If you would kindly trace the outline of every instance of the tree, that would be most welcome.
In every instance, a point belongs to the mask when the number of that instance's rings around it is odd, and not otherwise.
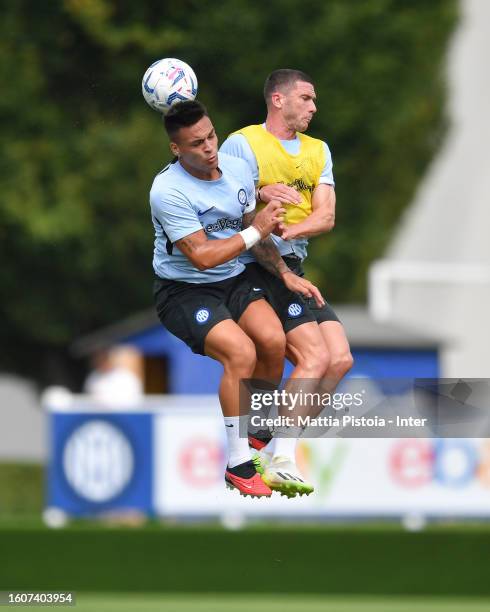
[[[159,116],[144,105],[139,89],[143,70],[158,57],[181,57],[195,69],[200,83],[199,98],[208,106],[221,138],[245,123],[261,121],[265,113],[261,90],[266,74],[277,67],[295,67],[310,73],[316,81],[319,109],[310,133],[327,140],[333,152],[338,202],[337,227],[331,235],[311,241],[308,272],[333,302],[364,299],[366,270],[371,260],[380,255],[404,206],[410,201],[420,176],[440,142],[444,127],[442,67],[447,41],[456,17],[455,2],[445,0],[401,2],[394,0],[371,0],[357,3],[340,0],[270,0],[230,0],[224,3],[203,3],[192,0],[172,3],[101,0],[67,0],[40,4],[23,0],[5,5],[2,12],[0,68],[3,83],[9,83],[0,100],[2,159],[1,169],[0,242],[1,341],[5,347],[0,366],[35,375],[42,380],[60,379],[60,372],[45,372],[47,362],[59,365],[72,338],[151,305],[151,260],[153,239],[148,206],[148,192],[153,176],[170,159]]]

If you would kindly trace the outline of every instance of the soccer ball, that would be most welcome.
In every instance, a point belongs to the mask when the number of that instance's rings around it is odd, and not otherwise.
[[[146,71],[143,77],[142,84],[142,92],[145,99],[151,108],[165,114],[173,103],[180,101],[192,100],[196,97],[198,85],[196,75],[190,66],[181,60],[173,58],[164,58],[153,63]]]

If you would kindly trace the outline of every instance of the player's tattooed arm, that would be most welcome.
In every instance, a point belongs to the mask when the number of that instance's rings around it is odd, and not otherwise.
[[[196,246],[197,246],[192,238],[192,235],[191,235],[184,238],[180,241],[179,242],[179,249],[183,252],[187,253],[188,254],[192,253],[196,250]]]
[[[284,273],[290,270],[282,258],[279,252],[271,238],[268,236],[250,249],[252,253],[260,264],[270,273],[281,278]],[[252,225],[256,212],[255,210],[249,213],[245,213],[243,217],[243,227],[244,229]]]
[[[313,298],[319,307],[323,306],[325,302],[318,288],[306,279],[299,276],[290,270],[282,258],[277,248],[271,238],[268,236],[250,249],[259,263],[261,265],[272,274],[279,277],[290,291],[300,293],[307,298]],[[255,211],[243,215],[243,227],[245,228],[253,223],[255,215]]]
[[[235,258],[245,250],[246,246],[244,238],[238,233],[228,238],[213,240],[208,239],[205,232],[201,229],[186,236],[175,242],[176,247],[186,256],[197,269],[201,271],[209,269]],[[263,238],[269,235],[282,218],[284,211],[279,202],[272,201],[256,215],[254,226]]]
[[[198,270],[203,271],[215,267],[236,257],[243,252],[244,248],[243,240],[238,234],[225,239],[215,240],[208,240],[204,230],[199,230],[190,234],[175,242],[175,246],[181,251]]]

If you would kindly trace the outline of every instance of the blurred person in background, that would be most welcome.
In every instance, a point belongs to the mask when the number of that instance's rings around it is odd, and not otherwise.
[[[119,406],[137,404],[144,395],[143,374],[143,360],[139,351],[131,346],[116,346],[116,347],[97,353],[94,360],[94,368],[87,378],[84,385],[84,392],[90,395],[105,406],[117,408]]]

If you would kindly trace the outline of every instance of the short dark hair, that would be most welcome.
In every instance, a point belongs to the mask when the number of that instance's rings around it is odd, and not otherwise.
[[[163,118],[164,125],[168,135],[171,139],[175,137],[179,130],[184,127],[192,126],[205,116],[209,116],[206,107],[197,100],[193,100],[191,101],[186,101],[178,102],[171,106],[167,113]]]
[[[295,84],[296,82],[301,81],[314,85],[312,78],[308,75],[300,70],[288,69],[278,69],[269,74],[264,85],[264,97],[267,105],[269,104],[272,93],[278,90],[285,91]]]

